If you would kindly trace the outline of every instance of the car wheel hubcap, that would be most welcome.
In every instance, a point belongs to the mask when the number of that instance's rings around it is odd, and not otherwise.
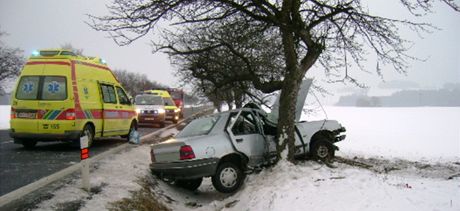
[[[322,145],[318,147],[317,153],[318,157],[322,158],[326,158],[328,155],[328,150],[327,146]]]
[[[237,180],[237,173],[235,169],[229,167],[224,169],[223,169],[220,175],[220,180],[223,186],[228,187],[226,188],[230,188],[232,187],[236,184]]]

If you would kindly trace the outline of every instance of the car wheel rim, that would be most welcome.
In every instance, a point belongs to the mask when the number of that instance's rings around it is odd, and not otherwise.
[[[235,169],[233,168],[228,167],[224,169],[223,169],[220,175],[220,180],[223,186],[229,188],[233,187],[236,184],[237,180],[237,173]]]
[[[317,153],[318,157],[322,158],[326,158],[328,155],[328,150],[327,146],[323,145],[320,145],[317,150]]]

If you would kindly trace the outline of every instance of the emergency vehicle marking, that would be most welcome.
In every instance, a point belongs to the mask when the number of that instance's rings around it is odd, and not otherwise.
[[[58,82],[56,81],[52,81],[52,82],[48,84],[48,92],[53,93],[53,94],[59,92],[60,86]]]
[[[33,89],[33,83],[31,82],[26,82],[23,86],[23,91],[26,93],[31,93]]]
[[[47,112],[43,117],[43,119],[52,120],[56,119],[56,117],[63,111],[59,110],[51,110]]]

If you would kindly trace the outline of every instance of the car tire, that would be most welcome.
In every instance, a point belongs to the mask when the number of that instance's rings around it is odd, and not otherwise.
[[[91,125],[87,124],[86,124],[80,136],[81,137],[86,136],[84,135],[88,136],[88,147],[89,149],[92,145],[94,141],[94,131]],[[78,143],[78,146],[80,146],[80,143]],[[80,141],[79,139],[78,141]]]
[[[25,149],[32,149],[36,146],[37,142],[38,141],[32,140],[21,140],[22,144]]]
[[[180,187],[191,191],[195,191],[201,184],[203,180],[203,178],[196,178],[198,179],[181,180],[177,180],[175,183],[176,185]]]
[[[335,154],[335,149],[333,148],[331,143],[325,140],[322,140],[315,142],[312,147],[311,154],[311,155],[314,160],[317,160],[326,161],[326,162],[330,161],[334,158]]]
[[[245,176],[241,169],[236,165],[234,163],[228,162],[224,162],[218,166],[216,173],[212,178],[212,183],[215,189],[220,192],[225,193],[231,193],[237,190],[242,184],[244,180]]]

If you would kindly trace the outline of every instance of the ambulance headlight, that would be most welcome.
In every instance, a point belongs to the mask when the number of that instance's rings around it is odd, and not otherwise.
[[[142,110],[140,109],[136,109],[136,113],[139,114],[140,114]]]
[[[158,113],[162,114],[166,112],[165,111],[164,109],[158,109]]]

